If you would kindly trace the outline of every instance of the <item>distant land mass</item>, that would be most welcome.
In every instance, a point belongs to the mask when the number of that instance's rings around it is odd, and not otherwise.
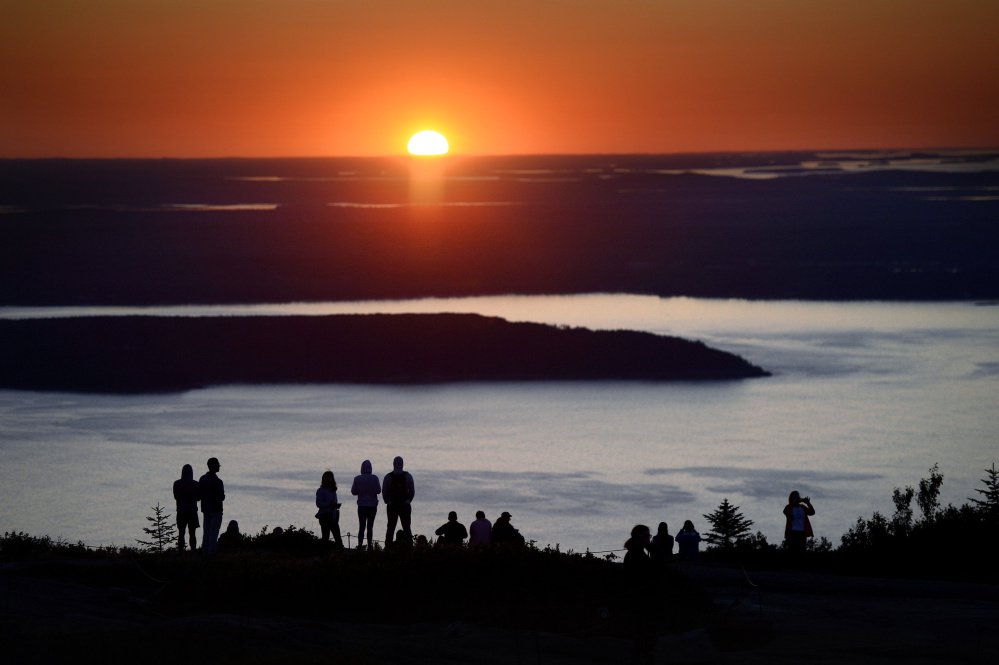
[[[693,155],[543,156],[447,159],[436,182],[407,159],[0,160],[0,305],[136,305],[265,303],[516,294],[624,293],[718,298],[852,300],[963,300],[999,298],[999,161],[998,153],[938,152],[896,154],[869,152],[858,154],[781,153]]]
[[[0,387],[12,389],[126,393],[179,391],[223,384],[349,383],[404,384],[474,381],[597,380],[724,380],[768,376],[767,372],[737,356],[694,341],[633,331],[595,331],[530,323],[512,323],[502,319],[471,314],[354,315],[263,317],[87,317],[56,319],[0,320]]]

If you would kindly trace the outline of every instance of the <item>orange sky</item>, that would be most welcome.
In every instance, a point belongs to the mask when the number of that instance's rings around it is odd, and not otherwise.
[[[432,127],[448,135],[453,152],[466,154],[656,152],[901,147],[999,147],[999,3],[995,0],[653,0],[364,0],[0,0],[0,156],[231,156],[378,155],[402,153],[410,133]]]

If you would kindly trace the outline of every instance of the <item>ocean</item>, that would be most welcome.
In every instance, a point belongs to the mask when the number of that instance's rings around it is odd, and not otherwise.
[[[455,509],[466,524],[480,508],[492,518],[507,510],[528,540],[582,552],[618,549],[635,523],[680,525],[688,518],[705,532],[704,516],[727,497],[774,543],[782,538],[782,508],[792,488],[813,497],[816,533],[834,542],[860,515],[891,511],[891,488],[916,483],[935,462],[944,474],[943,503],[963,503],[999,454],[999,206],[999,153],[982,151],[866,152],[457,158],[434,162],[408,159],[168,160],[0,160],[0,317],[158,315],[184,316],[460,311],[597,329],[635,329],[690,338],[743,356],[773,374],[769,378],[715,383],[567,382],[437,384],[428,386],[232,385],[172,394],[108,395],[0,390],[0,528],[98,544],[133,545],[157,502],[172,511],[171,484],[188,462],[201,474],[207,457],[219,457],[227,490],[226,515],[248,532],[292,524],[315,530],[313,496],[323,470],[334,470],[341,490],[343,532],[356,532],[348,485],[365,458],[383,475],[400,454],[417,482],[413,530],[428,535]]]
[[[132,545],[156,503],[172,508],[171,485],[187,462],[200,471],[209,456],[219,457],[227,490],[226,515],[247,531],[290,524],[316,530],[312,500],[322,472],[332,468],[341,487],[343,532],[357,533],[348,485],[366,458],[380,475],[390,471],[393,456],[402,455],[415,478],[414,531],[431,535],[453,509],[466,524],[480,508],[493,518],[508,510],[527,539],[578,551],[619,549],[633,524],[667,522],[675,530],[686,518],[707,531],[703,516],[727,497],[774,543],[782,539],[782,508],[792,488],[813,497],[816,532],[836,543],[853,521],[875,509],[891,513],[891,488],[916,483],[935,462],[944,474],[943,503],[959,504],[975,494],[983,469],[999,458],[999,307],[972,303],[848,303],[690,299],[614,294],[575,295],[251,306],[255,314],[434,311],[471,311],[508,318],[604,329],[624,327],[697,339],[743,356],[774,373],[770,378],[714,383],[571,382],[383,387],[365,386],[224,386],[169,395],[116,396],[0,391],[0,449],[4,458],[0,527],[97,544]],[[140,311],[176,315],[246,313],[245,305]],[[121,310],[5,310],[3,316],[74,314],[114,315]],[[384,530],[384,510],[375,525]]]

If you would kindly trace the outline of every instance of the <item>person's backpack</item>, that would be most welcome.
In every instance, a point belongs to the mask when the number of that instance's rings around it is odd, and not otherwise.
[[[383,489],[383,494],[387,499],[389,503],[405,503],[408,497],[406,474],[404,473],[393,473],[389,475],[390,485],[386,493]]]

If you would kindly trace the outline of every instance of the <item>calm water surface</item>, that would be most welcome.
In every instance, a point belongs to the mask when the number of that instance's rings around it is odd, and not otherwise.
[[[97,544],[132,544],[157,501],[172,510],[171,484],[187,462],[200,474],[208,457],[219,456],[227,492],[226,519],[237,519],[245,531],[290,524],[315,529],[313,498],[322,470],[333,469],[341,486],[342,530],[358,530],[348,485],[365,458],[371,459],[379,476],[390,470],[392,457],[401,453],[415,478],[414,531],[430,535],[453,508],[466,525],[479,508],[491,518],[508,509],[527,538],[578,550],[618,549],[634,523],[668,521],[672,531],[688,518],[706,532],[703,516],[727,496],[772,540],[779,542],[784,524],[780,511],[791,488],[810,494],[817,508],[816,533],[835,542],[860,514],[891,510],[890,492],[895,485],[915,484],[936,461],[944,474],[943,502],[960,503],[973,494],[984,469],[999,458],[999,308],[965,303],[942,304],[757,302],[613,295],[591,295],[183,308],[52,310],[0,308],[0,317],[141,313],[184,315],[459,311],[594,328],[628,328],[694,338],[741,355],[775,373],[768,379],[707,384],[618,382],[443,385],[432,387],[296,386],[222,387],[164,396],[103,396],[0,391],[0,448],[3,456],[0,527]],[[376,520],[376,533],[384,529],[384,507]]]

